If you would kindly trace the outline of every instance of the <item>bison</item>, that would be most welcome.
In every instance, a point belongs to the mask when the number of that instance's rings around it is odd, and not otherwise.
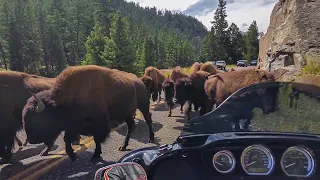
[[[214,65],[210,62],[205,62],[207,63],[202,64],[200,68],[200,71],[204,71],[209,73],[212,74],[217,74],[219,72],[218,69],[216,69]]]
[[[320,97],[319,86],[320,88],[320,76],[316,76],[308,75],[309,76],[305,76],[297,77],[293,84],[292,85],[292,91],[289,95],[289,104],[290,108],[292,108],[294,103],[294,107],[296,110],[297,106],[297,102],[299,98],[299,94],[301,93],[315,97]],[[295,104],[294,101],[294,99],[295,100]]]
[[[200,116],[201,116],[208,112],[212,110],[212,104],[209,100],[205,92],[204,87],[205,82],[210,73],[203,71],[198,71],[198,72],[192,75],[188,78],[184,78],[178,79],[175,85],[175,96],[177,100],[180,104],[184,104],[187,100],[188,102],[188,106],[186,114],[187,114],[187,119],[189,120],[190,118],[191,106],[192,103],[197,111],[200,106]]]
[[[209,76],[207,81],[205,83],[205,91],[211,102],[216,104],[218,106],[227,98],[232,94],[238,90],[247,86],[258,83],[263,82],[271,82],[275,81],[275,78],[273,74],[269,72],[261,70],[255,69],[251,69],[247,70],[239,71],[235,71],[224,73],[219,73],[215,75]],[[249,118],[245,126],[247,128],[250,123],[250,122]]]
[[[171,117],[172,111],[172,109],[174,105],[173,99],[174,95],[174,81],[170,79],[166,79],[163,83],[163,88],[165,96],[165,101],[167,104],[169,108],[168,118],[169,117]]]
[[[140,79],[134,74],[114,69],[114,71],[120,72],[125,74],[131,79],[134,84],[136,89],[137,101],[137,107],[143,115],[146,122],[148,126],[149,130],[149,142],[153,142],[154,140],[154,133],[152,129],[152,120],[150,110],[150,104],[148,92],[145,85],[142,81],[141,79]],[[135,112],[134,115],[133,117],[135,117]]]
[[[230,68],[230,70],[229,68],[227,72],[237,71],[233,68]]]
[[[96,146],[92,159],[100,158],[101,153],[101,143],[103,143],[113,128],[117,127],[121,123],[126,122],[128,129],[126,137],[119,150],[125,150],[128,145],[130,137],[134,130],[135,123],[133,115],[137,108],[137,93],[135,84],[130,77],[124,73],[115,71],[108,68],[92,65],[78,66],[69,67],[64,70],[57,76],[55,84],[52,89],[40,92],[29,98],[23,110],[22,116],[25,130],[30,143],[51,142],[61,131],[65,131],[64,141],[67,154],[72,161],[76,161],[76,155],[73,151],[71,144],[76,138],[77,134],[88,135],[93,135]]]
[[[161,72],[161,71],[154,67],[150,67],[152,66],[145,68],[145,72],[144,75],[140,78],[143,82],[147,88],[148,92],[149,92],[149,96],[152,96],[152,99],[154,102],[158,100],[158,103],[161,99],[162,84],[165,79],[165,77]]]
[[[26,102],[31,95],[30,95],[29,91],[40,92],[40,91],[50,89],[53,85],[55,81],[55,78],[47,78],[39,76],[13,71],[2,71],[0,74],[0,119],[1,123],[0,132],[0,156],[4,163],[9,162],[12,156],[12,149],[14,146],[14,140],[16,140],[19,146],[22,146],[22,142],[16,137],[16,132],[22,128],[22,121],[21,116],[22,110]],[[49,142],[46,149],[40,154],[46,154],[49,150],[53,144]],[[26,141],[24,144],[27,144],[27,139]]]
[[[189,76],[183,72],[181,67],[178,66],[174,68],[171,73],[170,72],[169,79],[170,79],[175,82],[179,79],[182,78],[186,78]]]
[[[200,63],[196,62],[191,66],[189,73],[190,75],[194,74],[199,71],[201,67]]]

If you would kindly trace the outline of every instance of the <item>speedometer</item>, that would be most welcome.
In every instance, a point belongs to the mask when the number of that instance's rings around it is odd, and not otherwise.
[[[253,145],[248,147],[242,152],[241,159],[241,163],[242,167],[247,174],[250,175],[268,175],[273,171],[274,167],[274,160],[273,156],[270,151],[265,147],[261,145]]]
[[[310,177],[313,173],[315,169],[315,162],[312,156],[312,155],[311,151],[301,147],[291,147],[286,150],[283,155],[281,159],[281,165],[282,169],[288,176],[301,177]]]
[[[232,171],[235,167],[235,159],[233,155],[230,151],[224,150],[216,153],[213,158],[213,165],[217,171],[219,171],[221,173],[228,173]]]

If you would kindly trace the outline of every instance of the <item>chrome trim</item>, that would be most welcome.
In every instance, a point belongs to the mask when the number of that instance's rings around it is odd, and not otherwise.
[[[275,161],[273,156],[270,150],[266,147],[262,145],[258,145],[252,145],[245,148],[241,155],[241,158],[240,158],[242,169],[249,175],[267,175],[271,174],[274,169],[275,165]],[[270,166],[269,171],[265,173],[251,173],[246,170],[244,162],[244,158],[247,152],[253,149],[255,150],[259,150],[266,154],[268,158],[268,166]]]
[[[230,151],[226,150],[224,150],[217,152],[213,157],[212,162],[215,169],[219,172],[225,174],[229,173],[234,170],[236,163],[235,157],[234,156]],[[225,171],[222,171],[217,168],[215,164],[216,160],[220,155],[225,155],[232,160],[232,166],[229,170]]]
[[[315,171],[315,162],[312,151],[307,148],[305,148],[298,146],[295,146],[288,148],[283,154],[280,162],[281,166],[281,167],[283,171],[287,176],[294,177],[299,177],[306,178],[312,176]],[[300,152],[307,157],[308,163],[308,167],[310,164],[311,168],[311,169],[307,175],[292,175],[286,172],[283,162],[284,156],[288,153],[292,151],[296,151]]]

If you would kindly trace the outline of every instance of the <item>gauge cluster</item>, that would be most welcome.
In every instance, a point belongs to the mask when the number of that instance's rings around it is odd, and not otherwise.
[[[223,150],[216,152],[213,156],[212,160],[213,166],[215,170],[223,174],[227,174],[232,172],[235,168],[238,162],[241,166],[242,170],[248,175],[256,176],[263,175],[270,175],[277,168],[281,168],[281,170],[286,176],[293,177],[306,178],[310,177],[314,174],[316,165],[315,158],[313,152],[309,149],[305,147],[297,146],[288,147],[282,155],[280,159],[276,160],[275,157],[270,149],[263,145],[257,144],[255,145],[251,145],[247,147],[242,151],[241,156],[236,159],[234,153],[233,155],[232,150]]]

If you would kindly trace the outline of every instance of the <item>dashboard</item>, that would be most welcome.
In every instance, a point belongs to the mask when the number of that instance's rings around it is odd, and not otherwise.
[[[173,151],[156,159],[152,164],[152,167],[148,174],[148,180],[150,175],[150,179],[207,179],[222,180],[237,179],[316,179],[320,179],[320,169],[317,163],[320,156],[320,138],[315,136],[287,134],[263,133],[222,133],[222,134],[182,137],[178,141],[179,145],[181,149]]]

